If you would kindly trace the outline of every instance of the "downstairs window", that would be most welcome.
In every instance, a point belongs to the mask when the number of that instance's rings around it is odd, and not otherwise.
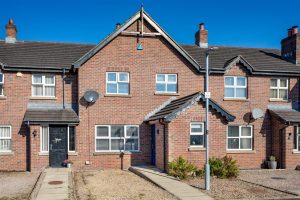
[[[0,126],[0,152],[10,152],[11,150],[11,126]]]
[[[231,126],[228,126],[227,133],[227,149],[230,150],[252,150],[253,131],[253,130],[252,126],[242,126],[235,125]]]
[[[299,130],[300,128],[297,126],[295,126],[294,129],[294,150],[299,151],[300,151],[300,130]]]

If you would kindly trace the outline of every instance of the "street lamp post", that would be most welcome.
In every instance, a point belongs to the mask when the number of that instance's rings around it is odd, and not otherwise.
[[[216,47],[212,47],[206,51],[206,67],[205,86],[205,93],[206,111],[206,124],[205,139],[206,155],[205,174],[205,188],[207,191],[210,190],[210,174],[209,155],[209,101],[211,94],[209,91],[209,53],[214,50],[218,48]]]

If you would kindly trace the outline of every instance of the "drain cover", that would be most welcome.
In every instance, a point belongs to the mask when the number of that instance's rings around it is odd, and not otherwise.
[[[51,181],[47,183],[50,185],[59,185],[63,183],[63,181]]]
[[[271,177],[271,179],[281,180],[285,180],[287,178],[279,177]]]

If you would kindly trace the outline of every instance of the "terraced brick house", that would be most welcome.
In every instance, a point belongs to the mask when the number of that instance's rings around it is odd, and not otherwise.
[[[0,41],[0,170],[20,171],[31,170],[40,170],[46,167],[62,167],[65,160],[71,160],[77,169],[127,168],[132,165],[153,165],[165,171],[168,163],[180,155],[201,167],[205,160],[205,99],[203,94],[205,77],[205,53],[210,47],[208,43],[208,32],[202,23],[195,35],[195,44],[181,45],[175,42],[142,8],[124,23],[118,25],[111,34],[96,45],[24,41],[18,40],[16,26],[11,19],[6,26],[6,39]],[[279,168],[295,168],[300,162],[300,133],[299,129],[300,117],[299,107],[300,47],[299,36],[297,27],[288,30],[288,36],[281,41],[281,49],[226,47],[219,46],[210,56],[210,84],[211,98],[209,110],[210,126],[210,157],[232,156],[242,168],[264,168],[269,155],[275,155],[279,163]],[[95,103],[87,103],[84,97],[85,91],[96,91],[101,96]]]

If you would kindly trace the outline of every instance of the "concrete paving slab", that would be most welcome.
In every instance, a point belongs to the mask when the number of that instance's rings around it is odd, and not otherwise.
[[[213,198],[204,193],[199,190],[188,185],[172,177],[171,177],[155,168],[147,166],[141,166],[139,167],[130,167],[129,170],[146,179],[160,187],[164,189],[178,198],[182,200],[212,200]]]

